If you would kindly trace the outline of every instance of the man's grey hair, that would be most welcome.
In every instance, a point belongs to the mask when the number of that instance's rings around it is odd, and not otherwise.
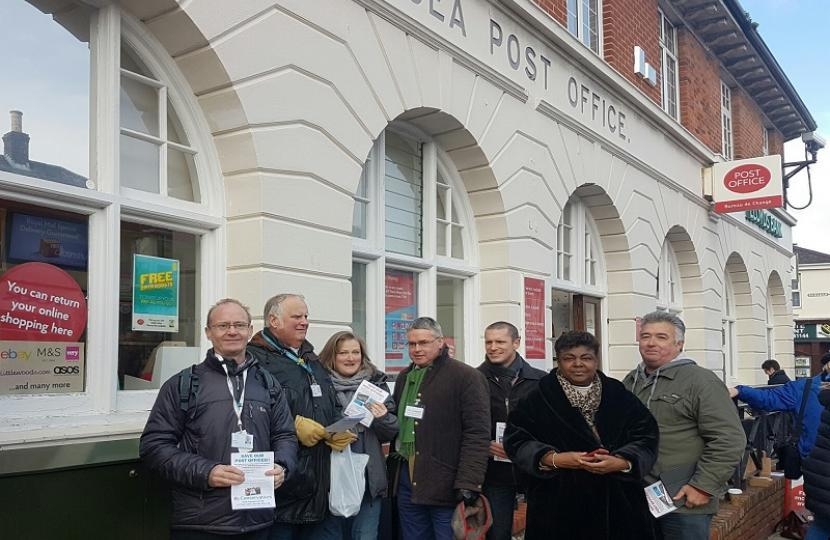
[[[413,321],[407,330],[407,333],[414,330],[429,330],[432,334],[434,338],[443,338],[443,333],[440,324],[434,319],[430,317],[419,317]]]
[[[641,319],[641,326],[643,327],[648,324],[657,323],[668,323],[674,326],[676,335],[675,336],[676,341],[685,341],[685,332],[686,328],[684,323],[680,317],[666,311],[654,311],[645,315]]]
[[[278,317],[282,314],[282,304],[287,300],[293,298],[297,298],[301,300],[305,303],[305,298],[303,295],[292,293],[282,293],[284,294],[279,294],[272,297],[266,302],[264,309],[264,323],[267,327],[269,318],[272,314]]]

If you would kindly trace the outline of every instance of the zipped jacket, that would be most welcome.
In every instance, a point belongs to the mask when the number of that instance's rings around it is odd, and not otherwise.
[[[311,374],[286,355],[284,351],[288,349],[269,333],[266,340],[264,330],[254,335],[247,349],[279,382],[286,397],[292,420],[299,415],[313,420],[326,427],[343,416],[329,374],[320,363],[309,341],[304,341],[298,349],[299,357],[303,359]],[[330,449],[323,440],[311,447],[299,446],[295,473],[277,490],[276,523],[305,524],[323,521],[328,513],[328,493],[330,486]],[[313,397],[311,388],[312,380],[320,385],[321,397]],[[282,350],[275,348],[271,343],[276,343]]]
[[[490,395],[491,427],[491,440],[496,440],[496,422],[507,422],[509,412],[536,387],[541,379],[545,376],[545,372],[530,366],[518,352],[511,368],[516,369],[514,378],[505,373],[510,369],[493,364],[486,359],[477,369],[487,378]],[[519,488],[522,484],[520,475],[512,463],[497,461],[490,455],[485,480],[484,486],[497,486]]]
[[[643,402],[656,419],[660,429],[659,449],[657,462],[647,480],[663,479],[666,484],[669,477],[686,476],[683,482],[712,495],[708,504],[690,509],[681,505],[677,513],[710,514],[717,512],[719,495],[725,490],[727,481],[733,474],[746,446],[746,437],[733,402],[724,383],[710,370],[700,367],[689,357],[680,356],[647,375],[642,363],[625,377],[623,384]]]
[[[218,534],[241,534],[271,526],[274,519],[273,509],[235,511],[231,509],[230,488],[213,488],[208,485],[209,472],[218,464],[230,465],[231,435],[238,430],[238,421],[228,384],[228,376],[211,348],[203,362],[195,366],[192,377],[198,378],[198,392],[183,411],[179,385],[180,374],[174,375],[161,387],[140,440],[139,455],[150,469],[172,483],[173,510],[171,528],[197,530]],[[241,419],[243,429],[253,436],[253,451],[275,451],[274,461],[287,469],[286,481],[295,469],[297,445],[292,418],[282,391],[278,387],[273,401],[257,361],[249,356],[238,372],[247,371]]]

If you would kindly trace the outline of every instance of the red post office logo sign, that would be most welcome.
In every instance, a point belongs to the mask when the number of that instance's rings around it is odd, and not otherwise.
[[[778,154],[728,162],[715,163],[708,172],[711,176],[704,174],[704,178],[709,177],[711,194],[715,212],[729,213],[782,207],[784,203],[781,158]]]
[[[769,169],[759,164],[746,164],[734,168],[728,171],[723,179],[724,186],[730,191],[736,193],[751,193],[762,189],[768,185],[771,179],[771,173]]]

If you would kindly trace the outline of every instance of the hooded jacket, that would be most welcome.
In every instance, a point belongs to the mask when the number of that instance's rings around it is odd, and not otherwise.
[[[521,399],[525,398],[538,384],[541,379],[545,376],[545,372],[530,366],[518,352],[510,368],[504,368],[486,360],[477,368],[487,378],[490,395],[491,427],[491,440],[496,440],[496,422],[507,422],[510,410],[515,408]],[[485,486],[503,486],[519,488],[521,483],[520,473],[514,472],[514,465],[508,462],[497,461],[491,456],[488,462],[487,472],[485,478]],[[516,370],[514,375],[506,372]]]
[[[297,355],[304,359],[321,389],[322,395],[314,399],[311,389],[311,375],[283,353],[273,347],[263,336],[267,329],[254,335],[247,349],[279,382],[285,394],[292,420],[298,415],[314,420],[325,427],[341,417],[341,409],[328,373],[322,366],[308,341],[302,342]],[[322,521],[328,514],[328,493],[330,485],[330,449],[323,440],[312,447],[299,446],[296,469],[277,492],[276,511],[276,523],[306,524]],[[279,343],[274,336],[268,334],[272,341]]]
[[[786,372],[782,369],[783,370],[776,370],[773,374],[769,376],[767,384],[769,385],[773,385],[786,384],[792,380],[787,376]]]
[[[708,504],[695,508],[679,507],[677,513],[712,514],[717,512],[718,500],[741,457],[746,445],[746,436],[733,403],[724,384],[712,371],[700,367],[690,358],[681,355],[650,374],[646,373],[644,363],[640,364],[625,377],[623,384],[641,400],[655,417],[660,429],[658,460],[646,481],[653,481],[660,477],[670,488],[688,484],[713,496]]]
[[[815,444],[808,458],[803,462],[802,467],[804,478],[804,486],[806,497],[806,507],[818,517],[830,521],[830,390],[822,390],[819,395],[818,399],[823,408],[817,431],[818,432]]]
[[[274,518],[273,510],[267,509],[232,511],[230,488],[211,488],[208,484],[209,472],[218,464],[230,464],[231,434],[238,430],[238,421],[227,382],[228,376],[211,348],[204,361],[195,367],[193,377],[198,377],[199,389],[195,399],[190,400],[187,411],[182,410],[179,389],[179,375],[172,376],[161,388],[140,440],[139,454],[150,469],[172,483],[173,514],[170,525],[174,529],[189,529],[221,534],[240,534],[270,526]],[[292,418],[283,393],[278,389],[273,403],[257,361],[249,356],[238,372],[240,377],[246,371],[242,418],[243,428],[253,436],[253,451],[275,451],[274,461],[287,469],[286,481],[293,474],[297,445]]]

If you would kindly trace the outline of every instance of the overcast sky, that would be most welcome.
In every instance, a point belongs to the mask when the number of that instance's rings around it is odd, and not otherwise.
[[[827,58],[826,37],[830,27],[830,3],[826,0],[741,0],[742,6],[758,24],[758,30],[818,124],[817,132],[827,140],[830,135],[830,71]],[[819,152],[818,163],[810,168],[812,181],[808,182],[806,171],[791,179],[788,199],[793,206],[802,206],[809,200],[808,185],[812,184],[813,202],[805,211],[789,210],[799,221],[794,230],[794,241],[803,247],[830,253],[830,185],[830,146]],[[799,141],[791,141],[785,148],[785,161],[804,160],[804,145]]]

